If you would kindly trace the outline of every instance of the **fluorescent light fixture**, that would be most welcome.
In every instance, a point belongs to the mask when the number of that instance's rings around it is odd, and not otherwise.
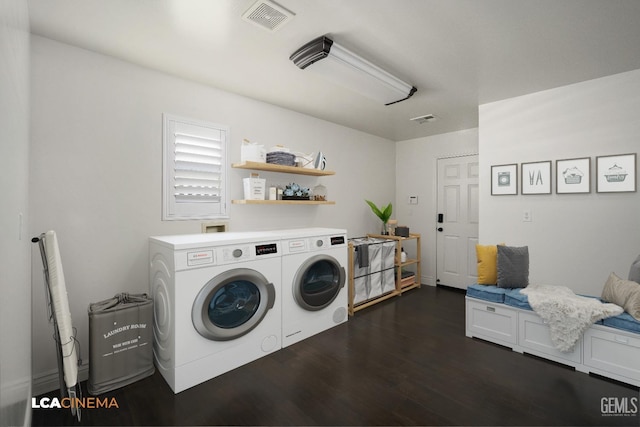
[[[409,119],[418,123],[421,124],[429,122],[434,121],[437,119],[435,115],[431,114],[428,114],[420,116],[413,118]]]
[[[390,105],[408,99],[417,91],[415,87],[403,81],[336,43],[324,35],[304,45],[290,56],[295,65],[302,69],[308,68],[333,81],[345,87],[370,98],[381,102],[385,105]]]

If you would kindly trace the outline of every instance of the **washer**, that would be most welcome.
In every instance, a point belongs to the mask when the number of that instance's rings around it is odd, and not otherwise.
[[[346,271],[348,260],[348,246],[346,230],[342,229],[316,228],[307,228],[275,231],[282,239],[282,343],[283,347],[288,346],[347,321],[348,317],[348,287],[346,283]]]
[[[150,285],[154,303],[154,358],[157,367],[173,391],[177,393],[257,359],[281,348],[281,247],[278,239],[273,238],[273,233],[220,233],[156,237],[150,237]]]

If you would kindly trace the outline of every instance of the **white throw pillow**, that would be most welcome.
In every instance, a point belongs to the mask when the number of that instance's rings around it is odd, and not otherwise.
[[[627,312],[637,320],[640,320],[640,284],[633,281],[625,280],[618,277],[615,273],[611,273],[604,287],[602,294],[602,299],[620,306]]]

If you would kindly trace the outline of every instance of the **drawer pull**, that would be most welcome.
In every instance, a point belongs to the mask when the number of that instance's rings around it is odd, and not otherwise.
[[[495,312],[495,308],[493,307],[488,306],[487,305],[486,310],[490,312]]]
[[[628,344],[628,338],[624,337],[615,336],[614,338],[616,342],[627,344]]]

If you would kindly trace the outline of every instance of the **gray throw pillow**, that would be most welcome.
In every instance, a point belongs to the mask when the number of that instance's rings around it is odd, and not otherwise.
[[[527,246],[519,247],[503,246],[499,245],[497,248],[497,286],[503,288],[523,288],[527,286],[529,282],[528,278],[529,274],[529,255]]]
[[[628,280],[635,281],[633,282],[640,283],[640,254],[633,263],[630,269]]]

